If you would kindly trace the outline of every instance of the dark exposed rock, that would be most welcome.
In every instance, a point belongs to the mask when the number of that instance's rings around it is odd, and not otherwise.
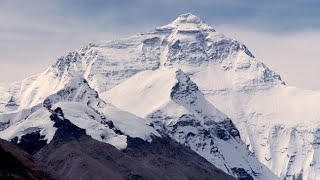
[[[234,124],[233,123],[231,119],[228,118],[226,119],[222,122],[219,123],[222,124],[225,129],[229,132],[229,134],[235,138],[238,137],[240,138],[240,134],[238,130]]]
[[[154,137],[151,143],[146,142],[138,138],[128,138],[128,147],[122,151],[132,157],[133,157],[151,171],[164,179],[229,179],[235,179],[222,171],[218,169],[202,157],[197,154],[190,149],[182,145],[167,137],[162,138]]]
[[[43,103],[43,107],[44,107],[49,110],[53,107],[52,106],[51,100],[47,98],[48,99],[45,99]]]
[[[9,127],[10,123],[10,121],[5,121],[7,122],[0,122],[0,131],[1,131]]]
[[[140,177],[144,179],[159,179],[144,168],[137,162],[133,159],[109,144],[104,143],[97,141],[86,135],[82,135],[81,137],[77,138],[60,139],[60,137],[54,138],[52,142],[39,151],[35,156],[37,160],[42,162],[51,169],[55,171],[65,179],[75,180],[78,179],[88,180],[95,179],[95,180],[110,179],[116,180],[121,179],[132,179]]]
[[[63,139],[68,138],[71,136],[75,138],[78,138],[86,134],[86,132],[85,130],[80,128],[73,124],[68,120],[64,118],[64,115],[62,109],[59,107],[57,107],[53,112],[51,116],[50,117],[51,120],[55,122],[53,126],[57,128],[54,138],[58,138]]]
[[[45,163],[50,168],[66,179],[107,179],[136,179],[182,179],[235,179],[226,174],[189,149],[179,144],[168,138],[153,138],[153,141],[150,143],[138,138],[128,138],[128,147],[121,151],[108,144],[97,141],[83,134],[80,138],[69,138],[67,141],[56,138],[48,145],[39,151],[35,156],[37,160]]]
[[[242,168],[233,168],[231,169],[232,171],[236,176],[239,180],[254,180],[254,178]]]
[[[293,175],[293,178],[291,179],[296,180],[303,180],[303,173],[299,173],[301,174]]]
[[[115,127],[112,121],[107,121],[105,118],[105,121],[100,122],[105,125],[108,125],[109,128],[113,130],[116,134],[121,135],[125,134],[120,130]]]
[[[229,140],[230,138],[229,132],[228,134],[227,131],[224,129],[220,129],[219,127],[216,131],[216,133],[217,137],[218,137],[223,140]]]
[[[11,139],[11,142],[15,144],[25,151],[31,154],[35,154],[38,151],[44,146],[47,144],[47,140],[44,140],[44,136],[40,135],[40,130],[35,132],[34,132],[26,134],[26,135],[21,136],[20,141],[18,141],[18,137]]]
[[[32,157],[27,153],[23,151],[18,147],[4,140],[0,140],[0,179],[17,179],[32,180],[37,180],[44,179],[48,180],[53,179],[52,173],[51,173],[42,166],[36,163]]]
[[[82,129],[78,127],[73,124],[68,120],[64,118],[63,110],[59,107],[52,111],[52,115],[50,116],[51,120],[55,122],[53,126],[57,128],[57,130],[54,137],[58,137],[62,139],[66,139],[70,137],[70,136],[78,138],[82,135],[86,134],[84,129]],[[20,141],[18,137],[15,137],[12,139],[10,141],[18,146],[25,151],[32,155],[39,151],[40,149],[46,145],[47,145],[47,140],[44,140],[45,136],[44,136],[40,134],[40,130],[33,132],[21,136]]]
[[[14,107],[19,106],[16,102],[16,100],[15,99],[12,95],[10,99],[5,106],[8,107]]]

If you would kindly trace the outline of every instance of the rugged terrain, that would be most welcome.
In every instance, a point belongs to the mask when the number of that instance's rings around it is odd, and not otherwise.
[[[245,45],[240,42],[225,36],[192,14],[183,14],[167,25],[159,27],[151,31],[116,40],[92,43],[58,59],[54,64],[42,73],[10,85],[0,85],[0,137],[17,144],[32,154],[36,154],[41,148],[49,147],[58,131],[50,117],[56,108],[61,108],[66,119],[78,127],[85,130],[85,135],[91,137],[95,140],[115,147],[125,153],[133,139],[138,138],[144,142],[152,144],[170,139],[190,149],[223,171],[240,179],[319,179],[320,170],[318,153],[320,132],[319,128],[320,109],[317,103],[320,99],[320,92],[310,91],[287,86],[280,76],[254,57]],[[33,138],[40,149],[28,149],[29,144],[23,141],[27,135]],[[75,146],[81,147],[81,142]]]

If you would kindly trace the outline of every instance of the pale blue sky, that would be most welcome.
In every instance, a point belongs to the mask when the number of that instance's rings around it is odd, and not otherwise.
[[[312,89],[320,89],[319,72],[318,72],[320,52],[317,47],[320,39],[320,0],[302,0],[298,1],[288,0],[277,1],[273,0],[258,1],[254,0],[143,0],[0,0],[0,82],[11,82],[42,71],[57,59],[56,58],[89,42],[115,38],[149,30],[172,21],[180,14],[188,12],[195,14],[219,31],[244,42],[260,61],[264,62],[283,76],[287,84]]]

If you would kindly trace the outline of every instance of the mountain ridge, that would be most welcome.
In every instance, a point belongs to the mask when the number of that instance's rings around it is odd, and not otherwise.
[[[236,172],[240,169],[247,173],[245,177],[249,178],[264,179],[275,179],[267,168],[260,164],[248,150],[246,145],[241,141],[239,133],[235,126],[227,116],[217,109],[204,98],[203,94],[196,85],[182,70],[171,68],[169,69],[161,69],[153,71],[147,71],[141,72],[133,76],[121,84],[106,92],[101,97],[119,108],[124,109],[138,116],[146,118],[155,129],[162,133],[167,135],[176,141],[190,148],[197,153],[219,168],[239,178],[242,177]],[[143,98],[144,102],[139,103]],[[236,154],[234,157],[230,154]]]

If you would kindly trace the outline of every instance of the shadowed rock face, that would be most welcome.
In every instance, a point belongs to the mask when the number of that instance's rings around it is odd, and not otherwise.
[[[45,170],[42,166],[38,165],[31,156],[27,153],[23,151],[18,147],[4,140],[0,139],[0,179],[25,179],[29,180],[44,179],[53,179],[49,174],[49,172]]]
[[[112,145],[95,140],[86,134],[85,130],[78,127],[65,118],[61,108],[49,111],[53,114],[50,117],[57,129],[52,141],[48,144],[42,144],[40,133],[38,132],[24,136],[24,142],[12,141],[13,144],[0,141],[0,145],[4,144],[5,149],[0,146],[0,179],[4,178],[19,179],[50,179],[43,167],[55,173],[54,178],[59,179],[77,180],[80,179],[96,180],[109,179],[116,180],[120,179],[131,180],[147,179],[154,180],[173,180],[177,179],[181,180],[198,179],[234,179],[188,148],[174,141],[168,137],[153,137],[151,143],[141,140],[143,139],[127,137],[127,148],[123,150],[119,150]],[[21,151],[19,146],[29,153]]]
[[[66,179],[107,179],[138,179],[142,177],[145,179],[158,179],[150,172],[149,172],[131,158],[114,147],[108,144],[97,141],[85,135],[81,136],[83,137],[64,140],[55,139],[48,145],[39,151],[35,156],[37,160],[42,162],[54,171],[61,175]]]
[[[154,137],[151,143],[142,140],[138,138],[132,138],[128,137],[128,144],[127,148],[121,151],[109,144],[104,143],[95,140],[83,133],[74,133],[84,131],[78,128],[66,119],[62,120],[57,116],[52,115],[51,119],[55,121],[55,125],[58,129],[51,143],[45,146],[33,156],[40,162],[41,162],[64,179],[93,179],[97,180],[102,179],[111,179],[115,180],[120,179],[150,179],[154,180],[159,179],[177,179],[181,180],[188,179],[235,179],[212,165],[203,158],[188,148],[175,142],[168,138],[162,138]],[[54,114],[63,115],[63,111],[59,112],[56,109]]]
[[[80,128],[73,124],[68,120],[64,118],[64,114],[61,108],[59,107],[53,111],[51,116],[50,117],[51,120],[55,122],[53,126],[57,128],[57,130],[54,137],[57,139],[80,138],[79,137],[86,134],[86,132],[85,130]]]
[[[33,154],[40,150],[41,148],[47,144],[47,141],[42,139],[45,137],[41,136],[40,131],[36,131],[22,136],[20,142],[18,141],[18,137],[13,138],[11,141],[11,142],[15,144],[25,151],[32,155]]]
[[[56,138],[50,143],[34,155],[37,160],[42,162],[48,167],[66,179],[144,179],[207,179],[235,179],[226,174],[189,149],[169,139],[154,138],[153,142],[149,143],[137,138],[128,138],[128,148],[121,151],[108,144],[97,141],[86,135],[84,135],[79,138],[69,139],[65,140]]]
[[[149,143],[137,138],[128,138],[128,147],[122,151],[142,164],[142,165],[162,179],[179,179],[183,180],[192,179],[235,179],[222,171],[214,166],[202,157],[194,152],[190,149],[176,142],[169,138],[161,138],[155,137],[151,143]]]

